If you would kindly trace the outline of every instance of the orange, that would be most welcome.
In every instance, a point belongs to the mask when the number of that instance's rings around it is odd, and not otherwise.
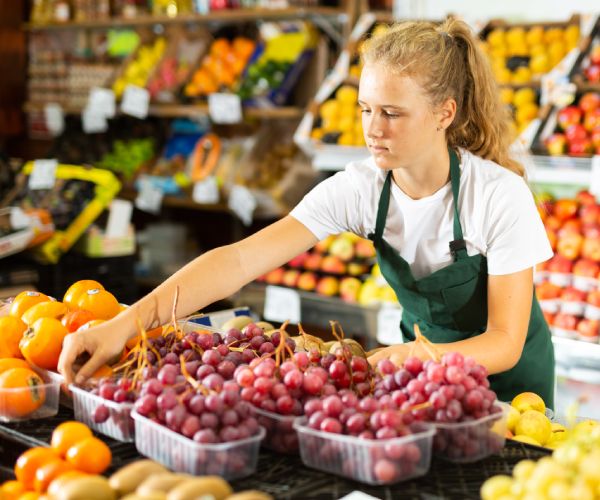
[[[49,485],[47,489],[48,494],[52,496],[56,496],[57,494],[64,485],[72,479],[79,477],[83,477],[89,475],[85,473],[77,470],[71,470],[60,475],[55,478]]]
[[[95,319],[94,315],[89,311],[81,309],[67,313],[61,320],[61,323],[66,327],[69,333],[73,333],[86,323]]]
[[[41,496],[41,494],[37,492],[31,491],[27,491],[19,497],[18,496],[18,500],[38,500]]]
[[[98,288],[93,289],[88,289],[85,293],[81,295],[77,303],[77,308],[88,310],[94,315],[96,319],[110,320],[120,313],[120,306],[116,298],[109,292]]]
[[[53,461],[48,463],[37,469],[34,481],[34,490],[39,493],[45,493],[50,483],[57,477],[67,472],[74,470],[73,466],[64,460],[59,461]]]
[[[101,284],[96,281],[92,280],[82,280],[73,284],[67,291],[63,299],[63,303],[67,306],[70,311],[78,309],[77,302],[83,293],[91,289],[99,289],[104,290],[104,288]]]
[[[36,471],[43,466],[48,463],[61,460],[51,449],[43,447],[36,447],[28,450],[19,457],[15,465],[15,473],[16,479],[22,483],[27,490],[33,490]]]
[[[32,370],[28,368],[13,368],[8,370],[0,375],[0,389],[23,389],[14,391],[6,391],[0,401],[0,415],[10,417],[22,417],[35,411],[43,405],[45,398],[45,390],[42,379]]]
[[[79,331],[83,331],[87,330],[92,327],[95,326],[99,325],[105,322],[105,320],[96,319],[88,322],[83,325],[76,330]]]
[[[97,378],[108,377],[114,374],[114,370],[108,365],[103,365],[90,377],[93,378]]]
[[[0,488],[4,494],[5,500],[15,500],[24,493],[26,492],[25,486],[19,481],[14,480],[10,480],[3,483]]]
[[[26,361],[22,359],[12,358],[6,358],[4,359],[0,359],[0,375],[6,371],[13,368],[24,368],[31,369],[30,365]]]
[[[5,358],[17,358],[24,359],[19,348],[19,344],[27,328],[27,324],[23,322],[20,318],[13,316],[7,316],[0,319],[0,359]]]
[[[18,295],[14,300],[11,306],[10,311],[10,315],[19,318],[31,307],[41,302],[51,301],[49,297],[42,293],[34,291],[24,291]]]
[[[21,351],[27,361],[36,366],[50,370],[55,370],[62,350],[62,343],[64,339],[69,333],[67,329],[63,326],[61,322],[53,318],[40,318],[26,331],[20,344]]]
[[[67,451],[75,444],[82,439],[93,435],[92,432],[88,426],[82,423],[75,421],[67,421],[56,427],[52,434],[51,443],[51,448],[56,454],[62,458],[65,458]]]
[[[54,301],[50,301],[46,302],[41,302],[29,308],[21,318],[27,325],[31,325],[40,318],[51,317],[60,320],[64,315],[68,313],[68,309],[63,303]]]
[[[126,346],[128,349],[132,349],[140,343],[143,338],[141,334],[126,342]],[[162,327],[158,327],[147,332],[146,334],[148,338],[156,339],[162,335]]]
[[[106,444],[97,438],[93,437],[88,437],[79,441],[67,451],[66,460],[77,469],[90,474],[100,474],[106,470],[110,465],[112,460],[112,453]]]
[[[213,41],[210,50],[210,54],[215,57],[220,59],[224,59],[224,58],[232,49],[231,45],[227,39],[223,38],[218,38]]]
[[[255,47],[255,42],[249,39],[244,37],[238,36],[233,41],[233,51],[245,59],[247,59],[251,56],[254,51]]]

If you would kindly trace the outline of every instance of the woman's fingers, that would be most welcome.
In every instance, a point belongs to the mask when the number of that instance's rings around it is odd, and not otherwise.
[[[85,352],[86,352],[85,339],[81,333],[73,333],[66,336],[63,341],[63,346],[58,364],[58,370],[65,378],[63,389],[68,392],[68,386],[74,381],[75,375],[73,369],[73,365],[77,357]]]

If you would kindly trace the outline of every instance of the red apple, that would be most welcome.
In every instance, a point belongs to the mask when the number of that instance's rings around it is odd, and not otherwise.
[[[549,260],[548,265],[548,271],[554,273],[571,273],[573,266],[573,261],[561,255],[556,254]]]
[[[553,325],[554,315],[546,311],[542,311],[544,317],[548,325]]]
[[[596,83],[600,82],[600,65],[596,65],[594,64],[585,69],[585,75],[588,81],[592,83]]]
[[[281,284],[288,287],[295,288],[297,285],[300,275],[301,275],[301,271],[297,269],[287,269],[283,275]]]
[[[265,275],[265,280],[267,284],[273,285],[277,285],[281,284],[282,280],[285,270],[283,267],[279,267],[269,272]]]
[[[303,252],[303,253],[292,259],[287,263],[288,267],[293,268],[302,268],[305,261],[308,258],[309,254],[308,252]]]
[[[346,302],[355,303],[358,301],[358,297],[362,282],[358,278],[352,277],[346,277],[341,280],[339,290],[340,295],[342,299]]]
[[[583,95],[579,100],[578,104],[580,109],[585,113],[590,110],[600,107],[600,94],[594,92],[590,92]]]
[[[540,300],[549,300],[559,298],[563,288],[548,281],[536,286],[536,297]]]
[[[326,276],[321,278],[318,282],[316,286],[316,292],[321,295],[334,296],[338,294],[339,288],[339,280],[331,276]]]
[[[546,139],[545,144],[550,154],[554,156],[562,155],[566,153],[568,142],[564,134],[556,133]]]
[[[586,138],[584,139],[576,139],[570,142],[569,147],[569,154],[574,155],[578,155],[591,154],[594,150],[593,145],[590,139]]]
[[[590,134],[590,139],[596,148],[600,147],[600,126],[595,126],[592,130]]]
[[[573,124],[568,127],[565,131],[565,135],[569,144],[577,140],[585,139],[589,138],[587,132],[584,126],[580,124]]]
[[[562,291],[561,295],[561,299],[566,302],[584,302],[586,299],[586,293],[571,286],[569,286]]]
[[[593,48],[590,53],[590,63],[594,65],[600,65],[600,45]]]
[[[580,234],[576,233],[567,233],[566,235],[558,239],[557,246],[557,252],[562,256],[568,259],[573,260],[577,259],[580,254],[582,245],[584,238]]]
[[[600,272],[600,265],[592,260],[586,258],[582,258],[575,263],[573,267],[573,274],[579,276],[592,278],[596,278]]]
[[[554,326],[568,330],[575,330],[577,326],[579,320],[576,316],[569,314],[562,313],[558,313],[555,317],[553,322]]]
[[[593,306],[598,307],[600,308],[600,290],[595,289],[589,293],[588,293],[586,301],[587,301],[587,303]]]
[[[596,320],[582,319],[577,326],[577,331],[582,337],[593,338],[598,336],[600,332],[600,321]]]
[[[596,204],[590,204],[588,205],[582,205],[579,210],[579,219],[582,224],[592,224],[598,221],[598,219],[600,216],[600,205]]]
[[[591,194],[588,190],[581,190],[575,197],[575,201],[581,205],[589,205],[596,204],[596,200],[595,196]]]
[[[546,230],[548,230],[556,232],[562,225],[562,220],[557,217],[553,215],[549,215],[544,222],[544,227],[545,225]]]
[[[569,126],[581,123],[582,113],[579,107],[572,105],[563,108],[558,112],[557,119],[559,127],[563,130],[566,130]]]
[[[337,237],[331,244],[329,248],[329,253],[338,257],[343,261],[347,262],[351,260],[354,256],[355,252],[354,247],[354,243],[349,237],[342,234]]]
[[[596,238],[600,237],[600,224],[597,222],[595,222],[590,224],[586,224],[582,226],[582,233],[585,239],[586,238]]]
[[[323,255],[315,252],[311,252],[304,261],[303,266],[305,270],[312,271],[316,271],[320,269],[320,266],[323,259]]]
[[[571,199],[564,198],[557,201],[554,206],[554,217],[556,217],[560,223],[558,227],[550,226],[559,229],[562,225],[563,221],[572,218],[576,216],[578,210],[578,206],[577,202]],[[546,223],[550,224],[552,218],[548,217]]]
[[[581,253],[582,257],[595,261],[600,261],[600,237],[596,237],[592,238],[584,238],[581,249]]]
[[[583,121],[583,125],[587,132],[591,132],[596,126],[600,126],[600,109],[596,108],[597,109],[592,109],[587,111],[584,116]]]
[[[563,224],[557,232],[557,236],[559,240],[568,234],[576,233],[577,234],[581,234],[582,223],[580,219],[567,219]]]
[[[356,256],[363,259],[368,259],[376,257],[376,253],[373,242],[369,240],[362,239],[355,244],[355,248]]]
[[[322,259],[320,267],[321,271],[332,274],[339,274],[341,275],[346,273],[346,265],[339,257],[332,255],[327,255]]]
[[[311,272],[305,272],[300,275],[297,283],[297,287],[301,290],[308,291],[313,291],[317,283],[318,278],[316,274]]]

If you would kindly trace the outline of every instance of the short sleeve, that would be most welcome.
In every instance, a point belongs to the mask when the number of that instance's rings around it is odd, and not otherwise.
[[[359,206],[359,194],[352,184],[348,172],[340,172],[319,184],[307,194],[299,204],[294,208],[290,214],[309,229],[320,241],[330,235],[350,231],[356,231],[356,223],[360,219]]]
[[[522,178],[516,177],[505,180],[492,196],[487,244],[488,274],[493,275],[503,275],[518,272],[534,266],[551,258],[553,254],[544,226],[538,212],[530,189]]]

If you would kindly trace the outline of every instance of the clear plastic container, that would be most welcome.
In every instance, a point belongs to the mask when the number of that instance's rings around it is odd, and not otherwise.
[[[507,403],[496,402],[495,405],[500,406],[502,411],[474,421],[459,423],[433,423],[437,431],[436,435],[433,440],[433,452],[436,457],[456,463],[467,463],[477,461],[502,450],[505,444],[507,424],[507,417],[510,407]]]
[[[223,338],[225,338],[227,332],[223,330],[213,327],[209,326],[201,325],[183,319],[178,321],[178,325],[180,329],[181,328],[184,335],[189,333],[196,332],[201,332],[218,333]]]
[[[140,415],[134,410],[131,414],[135,422],[136,447],[139,453],[160,463],[169,469],[198,476],[205,475],[217,475],[228,481],[248,476],[256,472],[260,443],[267,433],[261,426],[257,435],[238,441],[215,444],[200,444]]]
[[[568,417],[560,417],[556,418],[552,418],[551,423],[554,423],[559,424],[569,429],[571,429],[571,424]],[[591,421],[595,422],[600,423],[600,420],[592,418],[584,417],[575,417],[574,425],[576,425],[582,422],[590,420]]]
[[[89,427],[101,433],[120,441],[127,442],[133,442],[135,439],[135,424],[130,414],[134,407],[134,403],[118,403],[107,400],[101,397],[72,384],[69,387],[73,394],[74,411],[76,420],[86,424]],[[105,406],[109,412],[109,417],[104,423],[95,423],[93,415],[99,406]]]
[[[545,416],[550,420],[552,420],[554,417],[554,413],[552,409],[546,407],[545,412]],[[511,406],[511,402],[503,402],[501,403],[509,406]]]
[[[260,409],[254,408],[258,422],[266,431],[266,437],[262,444],[266,448],[282,453],[297,453],[299,450],[299,442],[297,433],[293,425],[297,417],[295,416],[285,416]]]
[[[293,423],[298,435],[302,461],[306,466],[338,475],[371,485],[391,484],[425,475],[430,467],[432,442],[436,429],[428,423],[417,423],[410,425],[413,435],[384,440],[367,440],[345,435],[328,433],[308,428],[306,417],[300,417]]]
[[[50,417],[58,413],[60,389],[61,382],[58,382],[43,374],[38,374],[43,383],[39,386],[13,389],[0,388],[0,422],[15,422]]]
[[[34,371],[43,377],[46,376],[50,381],[58,383],[62,385],[64,381],[64,378],[61,374],[35,366],[30,364],[33,371]],[[73,401],[71,397],[61,390],[59,393],[59,404],[67,407],[73,409]]]

